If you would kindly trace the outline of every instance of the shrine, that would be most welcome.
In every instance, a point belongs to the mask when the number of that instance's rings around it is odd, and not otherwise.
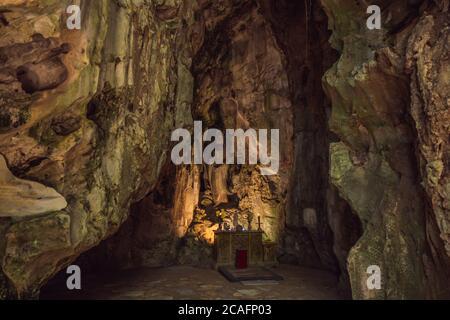
[[[251,230],[251,225],[249,225],[249,230],[244,230],[239,224],[232,230],[222,228],[214,232],[215,236],[215,247],[216,269],[225,266],[233,266],[237,269],[244,269],[248,267],[265,266],[273,266],[277,264],[275,251],[276,245],[270,241],[263,241],[264,231],[263,231],[260,217],[258,217],[257,230]]]
[[[238,259],[243,257],[238,255],[239,252],[244,252],[244,259],[247,259],[246,263],[241,264],[241,266],[246,267],[247,265],[254,266],[259,266],[264,264],[263,233],[262,229],[257,231],[215,231],[216,267],[236,265],[239,264]]]

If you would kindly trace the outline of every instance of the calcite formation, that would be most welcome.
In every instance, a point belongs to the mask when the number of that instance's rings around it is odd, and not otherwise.
[[[35,182],[16,178],[9,170],[6,164],[4,157],[0,155],[0,217],[27,217],[54,212],[64,209],[67,205],[66,199],[55,190]]]

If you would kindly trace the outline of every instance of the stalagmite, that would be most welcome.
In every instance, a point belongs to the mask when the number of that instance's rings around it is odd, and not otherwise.
[[[216,206],[224,203],[228,203],[228,194],[229,192],[227,186],[228,166],[223,165],[216,168],[214,167],[208,167],[208,171],[210,176],[211,190],[213,194],[214,203]]]

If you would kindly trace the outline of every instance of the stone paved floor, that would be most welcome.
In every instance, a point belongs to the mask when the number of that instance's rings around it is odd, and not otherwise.
[[[149,268],[123,271],[112,274],[105,274],[100,277],[89,277],[83,279],[82,290],[76,292],[65,290],[65,283],[55,284],[45,289],[41,295],[41,299],[118,299],[122,300],[135,299],[177,300],[190,299],[206,299],[210,300],[225,299],[284,299],[288,300],[295,299],[340,299],[336,289],[336,278],[329,273],[318,270],[286,265],[282,265],[272,270],[285,278],[277,283],[258,285],[246,285],[239,283],[231,283],[215,270],[181,266],[162,268]]]

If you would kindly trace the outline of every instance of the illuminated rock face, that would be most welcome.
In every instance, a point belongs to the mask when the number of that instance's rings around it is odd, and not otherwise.
[[[14,177],[7,167],[4,157],[0,155],[0,217],[28,217],[53,212],[64,209],[67,205],[66,199],[53,189],[38,183],[21,179]]]
[[[270,25],[252,1],[220,3],[206,1],[197,8],[197,19],[193,25],[192,45],[196,50],[192,58],[193,100],[190,111],[196,120],[202,121],[204,129],[215,128],[222,130],[228,128],[280,129],[281,151],[280,176],[262,176],[258,166],[236,166],[232,165],[210,166],[174,166],[169,163],[162,174],[159,187],[151,191],[132,211],[132,218],[120,232],[106,245],[94,250],[92,257],[106,251],[115,263],[121,265],[131,256],[131,264],[155,266],[175,263],[209,265],[213,263],[212,247],[213,233],[218,227],[218,213],[224,212],[223,220],[236,221],[247,229],[250,221],[256,229],[256,217],[260,216],[268,240],[282,242],[284,210],[293,154],[292,150],[293,110],[291,105],[288,79],[285,69],[284,56],[271,31]],[[130,248],[113,249],[125,240],[137,244]],[[194,129],[192,120],[185,128]],[[142,221],[148,221],[144,229]],[[172,189],[165,184],[173,185]]]
[[[284,215],[284,206],[289,176],[292,166],[293,147],[292,143],[293,131],[293,110],[290,98],[288,76],[285,69],[284,55],[273,34],[270,24],[261,12],[258,6],[251,2],[232,5],[226,14],[220,14],[214,4],[203,11],[203,20],[199,22],[205,30],[203,44],[193,60],[193,72],[195,81],[193,113],[195,117],[201,119],[209,128],[280,129],[280,163],[279,176],[262,176],[258,167],[218,166],[214,168],[208,168],[205,191],[211,191],[215,208],[223,203],[227,210],[227,219],[233,219],[235,208],[239,224],[248,229],[249,220],[253,222],[253,228],[256,229],[256,220],[259,215],[263,223],[267,239],[281,243],[280,231],[284,228],[280,223]]]
[[[78,262],[84,266],[114,265],[120,267],[189,264],[209,265],[213,263],[211,243],[220,218],[246,227],[260,218],[268,239],[277,242],[277,254],[280,261],[327,268],[340,274],[342,289],[351,290],[354,298],[432,298],[446,296],[449,248],[448,105],[448,10],[448,0],[430,1],[427,8],[416,1],[379,1],[385,16],[389,18],[379,32],[366,29],[364,1],[334,0],[310,1],[270,0],[246,1],[120,1],[82,1],[82,28],[78,31],[65,29],[65,9],[70,1],[54,1],[7,1],[0,4],[2,29],[0,40],[0,156],[9,164],[1,164],[0,190],[26,184],[49,199],[41,198],[15,206],[9,197],[0,204],[0,297],[35,297],[44,283],[79,255],[87,251]],[[174,166],[170,161],[170,132],[182,127],[192,130],[194,120],[202,120],[205,128],[280,129],[281,157],[279,176],[263,177],[256,166]],[[385,278],[382,290],[370,291],[365,285],[367,266],[379,265]]]
[[[191,121],[192,79],[189,71],[191,51],[188,26],[193,22],[191,2],[168,1],[165,8],[142,2],[82,1],[82,30],[67,30],[65,20],[68,16],[64,11],[71,1],[46,1],[45,5],[38,1],[9,2],[1,4],[3,18],[8,24],[1,27],[0,52],[14,52],[14,45],[32,43],[33,49],[25,52],[26,57],[8,54],[6,66],[14,66],[9,74],[11,78],[0,77],[0,153],[6,158],[10,169],[19,179],[32,180],[53,188],[66,199],[68,204],[65,209],[35,218],[16,219],[0,218],[0,255],[3,271],[0,276],[0,296],[12,295],[24,298],[36,295],[40,286],[78,255],[116,232],[128,216],[130,205],[141,199],[153,189],[167,160],[166,154],[169,149],[171,131]],[[15,69],[30,63],[37,63],[54,48],[63,46],[67,52],[58,56],[68,73],[65,81],[57,81],[32,90],[24,90]],[[31,242],[36,252],[30,255],[23,253]]]

